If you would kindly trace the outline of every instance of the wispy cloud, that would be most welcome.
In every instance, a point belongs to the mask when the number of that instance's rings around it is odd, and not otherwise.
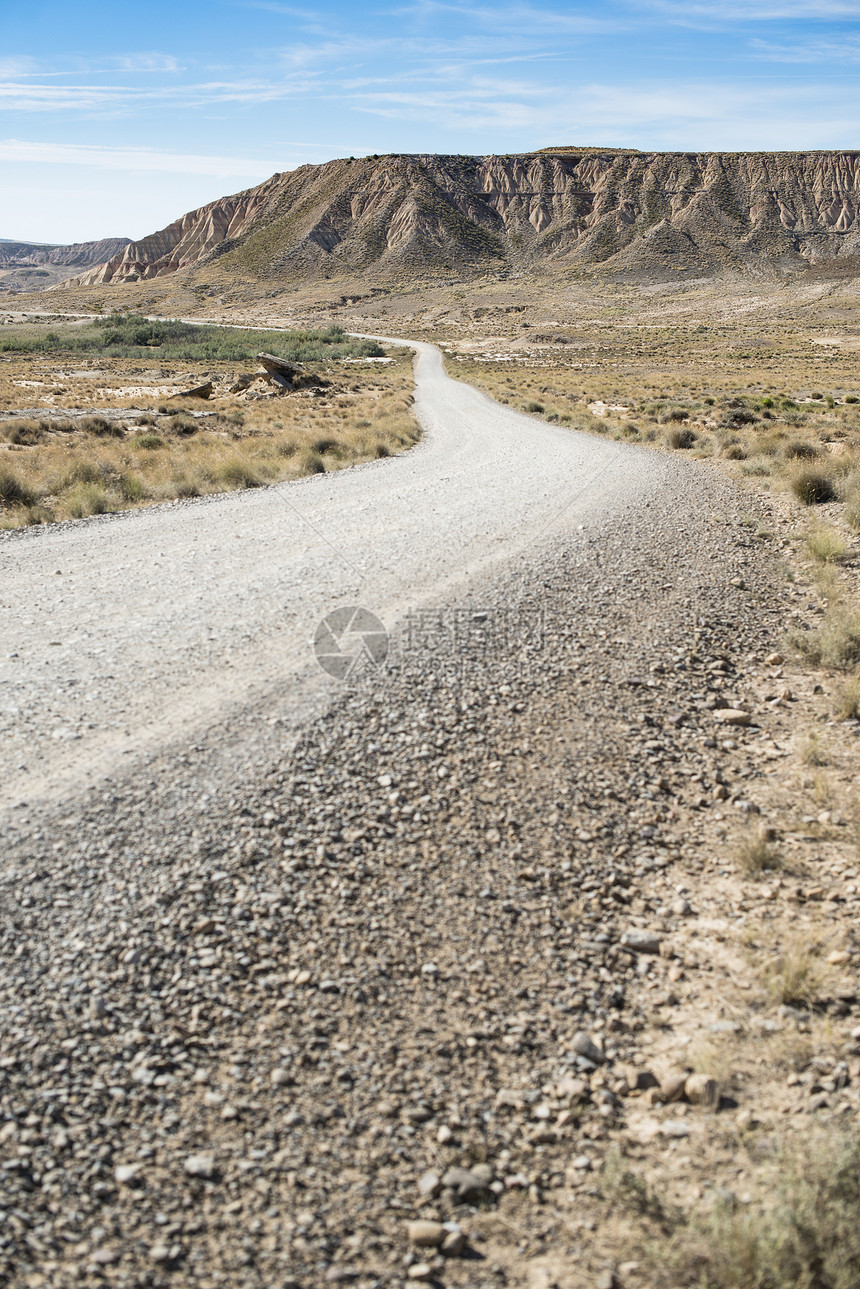
[[[151,171],[166,173],[204,175],[224,178],[241,176],[260,179],[275,171],[278,167],[257,159],[193,154],[177,154],[140,149],[57,144],[7,139],[0,141],[0,161],[85,166],[108,170]]]
[[[787,43],[772,43],[757,39],[750,42],[750,47],[757,58],[765,61],[800,64],[804,63],[837,62],[855,63],[860,60],[860,36],[846,36],[837,40],[814,39]]]
[[[780,20],[827,21],[860,18],[860,0],[688,0],[633,0],[632,7],[660,13],[682,21],[706,19],[715,24]]]
[[[264,103],[286,99],[304,91],[308,86],[304,79],[285,79],[280,81],[264,80],[217,81],[183,85],[155,85],[140,87],[125,85],[69,85],[26,83],[10,81],[0,83],[0,111],[33,112],[69,111],[90,112],[97,110],[129,111],[151,104],[172,104],[193,107],[232,103]]]

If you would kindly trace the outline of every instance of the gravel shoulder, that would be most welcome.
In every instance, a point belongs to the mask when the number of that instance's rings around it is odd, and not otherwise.
[[[398,1286],[431,1278],[455,1286],[592,1286],[624,1244],[600,1235],[602,1178],[617,1147],[671,1158],[682,1181],[719,1141],[709,1176],[735,1172],[729,1140],[747,1106],[734,1085],[719,1117],[691,1104],[651,1105],[646,1076],[659,1058],[685,1065],[690,1041],[732,1021],[736,967],[724,948],[739,897],[727,888],[714,909],[726,838],[756,809],[786,753],[782,711],[765,707],[769,663],[789,600],[777,566],[746,525],[751,500],[705,469],[577,437],[496,408],[480,394],[443,380],[428,400],[420,380],[440,381],[436,355],[421,351],[418,406],[429,436],[408,458],[337,477],[338,514],[299,556],[273,527],[278,490],[75,528],[1,548],[20,580],[28,547],[44,576],[77,539],[129,614],[135,609],[114,546],[131,562],[168,551],[144,601],[197,570],[209,608],[220,602],[240,681],[180,733],[157,709],[183,699],[155,637],[105,613],[117,676],[144,676],[159,749],[83,788],[10,809],[3,822],[2,956],[0,1274],[11,1285],[224,1286]],[[358,596],[392,625],[389,657],[344,687],[293,691],[311,673],[297,650],[325,609]],[[182,661],[190,695],[206,667],[193,648],[207,616],[182,599],[164,623],[188,622]],[[339,580],[337,594],[294,591],[303,567]],[[747,724],[726,728],[713,713],[726,702],[751,714]],[[50,648],[48,621],[35,620],[33,664]],[[382,535],[362,488],[391,505]],[[314,482],[291,492],[309,506],[330,497]],[[328,539],[358,564],[352,583],[328,547]],[[286,567],[291,568],[292,637],[283,625]],[[195,529],[216,549],[186,553]],[[250,543],[269,539],[271,557],[251,559]],[[827,1024],[850,1025],[850,1004]]]

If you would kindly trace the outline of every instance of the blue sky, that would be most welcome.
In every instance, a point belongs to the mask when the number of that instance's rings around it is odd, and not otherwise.
[[[5,0],[0,53],[0,236],[62,243],[119,234],[138,238],[165,225],[189,209],[304,163],[375,152],[507,152],[565,143],[664,149],[788,149],[860,147],[860,0],[609,0],[605,3],[371,2],[358,6],[334,0],[307,6],[264,0],[152,0],[145,6],[120,5],[114,0],[35,0],[15,5]]]

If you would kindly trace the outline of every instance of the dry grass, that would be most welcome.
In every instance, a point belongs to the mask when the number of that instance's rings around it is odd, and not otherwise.
[[[762,979],[767,993],[774,1002],[797,1007],[811,1007],[820,999],[827,980],[827,973],[822,961],[823,946],[821,942],[798,934],[783,943],[779,952],[762,966]]]
[[[51,396],[51,412],[32,419],[0,420],[0,530],[81,517],[210,493],[248,488],[298,478],[388,456],[414,444],[420,434],[412,410],[411,355],[400,352],[393,364],[346,368],[332,361],[317,373],[326,383],[314,398],[304,391],[270,398],[221,397],[211,402],[166,400],[158,384],[147,394],[141,371],[120,358],[103,364],[96,383],[87,377],[73,386],[80,398],[70,396],[71,380],[65,372],[66,393]],[[51,369],[45,356],[33,355],[5,364],[0,379],[0,404],[21,406],[22,396],[32,398],[32,388],[16,386],[14,380],[47,378]],[[169,379],[177,384],[200,383],[200,369],[173,363]],[[108,412],[64,417],[61,410],[99,398]],[[221,362],[217,375],[234,378],[240,369]],[[110,392],[129,386],[141,392],[117,398]]]
[[[738,868],[746,877],[758,877],[767,872],[779,869],[784,866],[779,852],[767,834],[760,829],[748,831],[736,845],[735,856]]]
[[[799,748],[800,760],[805,766],[818,767],[829,765],[829,756],[817,733],[813,732],[804,737],[800,742]]]
[[[834,689],[833,698],[833,714],[839,720],[851,720],[860,719],[860,674],[854,674],[837,683]]]
[[[849,544],[838,530],[830,528],[814,528],[807,534],[807,546],[814,559],[824,564],[841,563],[848,555],[850,548]]]
[[[860,664],[860,610],[850,604],[837,601],[828,607],[821,625],[813,630],[792,632],[788,638],[789,645],[814,664],[833,670],[852,670]]]

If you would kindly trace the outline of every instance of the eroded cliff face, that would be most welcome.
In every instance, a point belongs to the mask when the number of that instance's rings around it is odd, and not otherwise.
[[[570,149],[520,156],[395,156],[336,161],[275,175],[263,184],[193,211],[163,230],[129,246],[75,282],[138,281],[191,268],[254,278],[289,279],[350,274],[401,277],[405,271],[423,270],[465,275],[490,268],[547,271],[598,265],[627,274],[653,276],[669,270],[696,273],[784,271],[854,257],[860,252],[860,152],[701,154],[578,151]]]
[[[0,242],[0,268],[15,267],[37,267],[45,265],[74,267],[100,265],[106,260],[121,254],[129,239],[123,238],[108,238],[97,241],[66,245],[46,245],[7,241]]]

